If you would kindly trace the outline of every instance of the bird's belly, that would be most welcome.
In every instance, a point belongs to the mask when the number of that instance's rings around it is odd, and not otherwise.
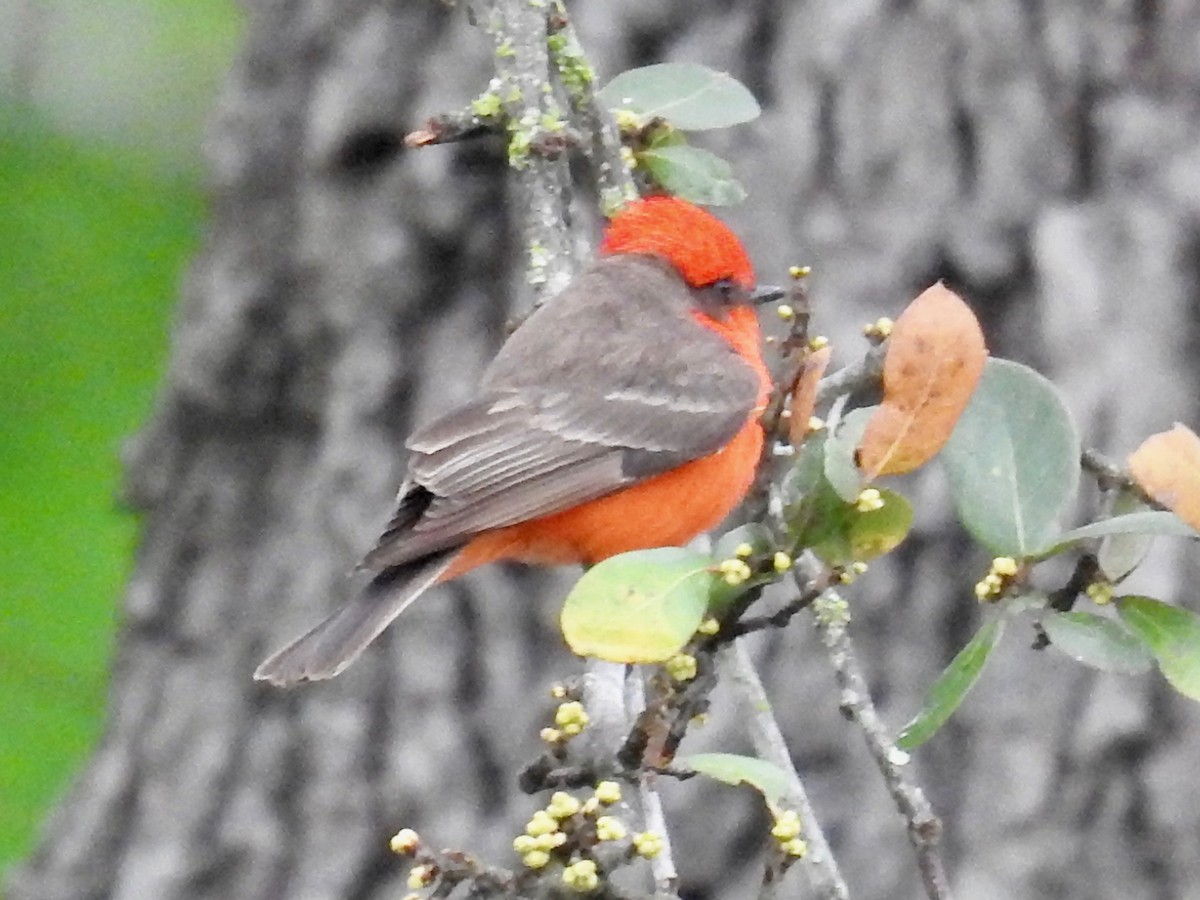
[[[479,535],[464,550],[447,575],[452,577],[488,562],[504,559],[544,565],[591,564],[628,550],[681,545],[716,526],[741,502],[753,481],[763,442],[763,433],[756,421],[749,424],[722,450],[623,490],[555,514]]]

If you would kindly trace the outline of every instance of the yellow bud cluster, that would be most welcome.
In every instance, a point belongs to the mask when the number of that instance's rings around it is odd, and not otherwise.
[[[798,280],[806,277],[811,274],[811,266],[794,266],[789,267],[789,274],[791,278]]]
[[[855,502],[855,506],[858,511],[863,513],[875,511],[880,509],[886,504],[879,490],[874,488],[866,488],[860,492]]]
[[[710,636],[717,634],[720,629],[720,623],[716,618],[708,617],[701,622],[697,629],[697,633]]]
[[[646,859],[656,858],[663,850],[663,839],[661,835],[652,831],[634,833],[632,837],[632,844],[636,854]]]
[[[740,585],[749,579],[752,574],[752,570],[742,559],[724,559],[717,567],[725,582],[732,586]]]
[[[413,829],[405,828],[396,833],[389,841],[389,846],[392,852],[401,855],[408,855],[413,853],[418,847],[420,842],[419,835]]]
[[[619,802],[622,796],[621,787],[617,782],[611,781],[600,781],[595,788],[595,799],[600,803],[604,805],[612,805]]]
[[[601,816],[596,819],[596,836],[599,841],[615,841],[623,839],[627,833],[625,826],[620,820],[613,816]]]
[[[735,548],[734,553],[736,558],[744,560],[753,555],[754,549],[750,543],[742,542]]]
[[[580,810],[581,802],[575,797],[563,791],[557,791],[552,795],[549,803],[545,810],[547,814],[557,820],[568,818]]]
[[[786,322],[794,319],[795,315],[795,310],[790,304],[779,304],[776,308],[777,315],[781,320]]]
[[[811,338],[808,343],[809,349],[814,352],[822,349],[829,345],[829,341],[827,337],[822,335],[818,335]]]
[[[777,551],[773,556],[772,562],[773,568],[777,573],[783,573],[791,569],[793,561],[788,553],[781,551]]]
[[[887,317],[881,317],[874,322],[866,325],[862,329],[864,336],[870,338],[885,339],[890,336],[894,326],[893,320]]]
[[[579,893],[588,893],[595,890],[599,884],[599,878],[596,861],[588,859],[583,859],[572,863],[563,869],[563,882],[572,890]]]
[[[1111,602],[1113,595],[1113,585],[1106,581],[1097,581],[1088,585],[1085,592],[1090,599],[1098,605],[1105,605]]]
[[[781,843],[781,849],[789,856],[797,858],[801,858],[805,856],[807,852],[807,844],[803,839],[797,838]]]
[[[581,702],[575,701],[569,701],[560,704],[556,711],[555,718],[555,723],[567,737],[579,734],[588,723],[589,718]]]
[[[663,664],[665,670],[672,679],[678,682],[686,682],[695,678],[697,673],[697,661],[694,656],[684,653],[679,653],[666,660]]]
[[[1013,557],[999,557],[993,559],[988,573],[974,586],[974,592],[977,598],[982,601],[994,600],[1000,596],[1019,572],[1021,567]]]
[[[772,809],[774,820],[774,824],[771,830],[771,835],[781,842],[789,841],[798,837],[801,832],[801,822],[798,814],[795,810],[776,808]]]

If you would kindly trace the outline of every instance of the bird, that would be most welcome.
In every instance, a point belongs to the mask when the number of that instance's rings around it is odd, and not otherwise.
[[[752,483],[765,440],[759,420],[773,383],[762,353],[756,305],[783,297],[782,289],[758,286],[746,249],[730,228],[710,212],[678,197],[659,195],[637,199],[619,210],[607,224],[594,259],[556,296],[536,309],[508,338],[482,376],[477,396],[419,428],[405,442],[410,456],[392,517],[360,565],[372,579],[347,605],[261,663],[253,677],[279,687],[330,678],[342,672],[401,612],[428,589],[501,559],[537,565],[595,564],[625,551],[682,545],[717,526],[742,501]]]

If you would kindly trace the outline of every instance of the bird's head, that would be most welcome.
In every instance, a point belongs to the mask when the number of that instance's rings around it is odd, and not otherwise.
[[[692,289],[698,307],[717,316],[732,308],[766,302],[780,298],[784,292],[775,288],[757,288],[755,275],[746,250],[735,234],[718,218],[690,202],[672,196],[653,196],[634,201],[623,208],[610,220],[599,249],[601,255],[637,254],[653,256],[670,264]]]

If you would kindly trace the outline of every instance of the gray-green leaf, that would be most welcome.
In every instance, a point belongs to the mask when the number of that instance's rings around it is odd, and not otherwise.
[[[1036,371],[1015,362],[992,358],[988,362],[978,387],[940,456],[948,472],[954,501],[963,524],[979,542],[997,555],[1027,558],[1047,551],[1057,530],[1056,518],[1076,490],[1079,474],[1080,442],[1071,416],[1053,385]]]
[[[662,117],[678,128],[685,130],[704,130],[726,127],[752,120],[761,114],[761,108],[749,90],[732,76],[695,63],[665,63],[636,68],[619,74],[599,92],[600,99],[610,108],[628,109],[647,117]]]
[[[713,206],[733,205],[746,197],[745,189],[734,177],[729,163],[709,151],[686,145],[678,145],[646,150],[638,155],[639,164],[647,170],[654,180],[670,193],[697,204]]]
[[[901,731],[895,742],[898,748],[909,752],[931,738],[958,707],[980,676],[988,658],[1003,632],[1005,619],[996,618],[983,625],[967,644],[955,657],[930,688],[923,708]]]
[[[1126,674],[1140,674],[1150,670],[1153,660],[1145,644],[1118,621],[1083,611],[1048,612],[1040,622],[1051,642],[1051,647],[1079,662],[1102,671]]]
[[[777,803],[787,794],[789,786],[788,774],[772,763],[755,757],[726,753],[703,753],[677,758],[676,762],[681,766],[701,773],[715,779],[735,786],[744,783],[758,789],[768,802]]]

